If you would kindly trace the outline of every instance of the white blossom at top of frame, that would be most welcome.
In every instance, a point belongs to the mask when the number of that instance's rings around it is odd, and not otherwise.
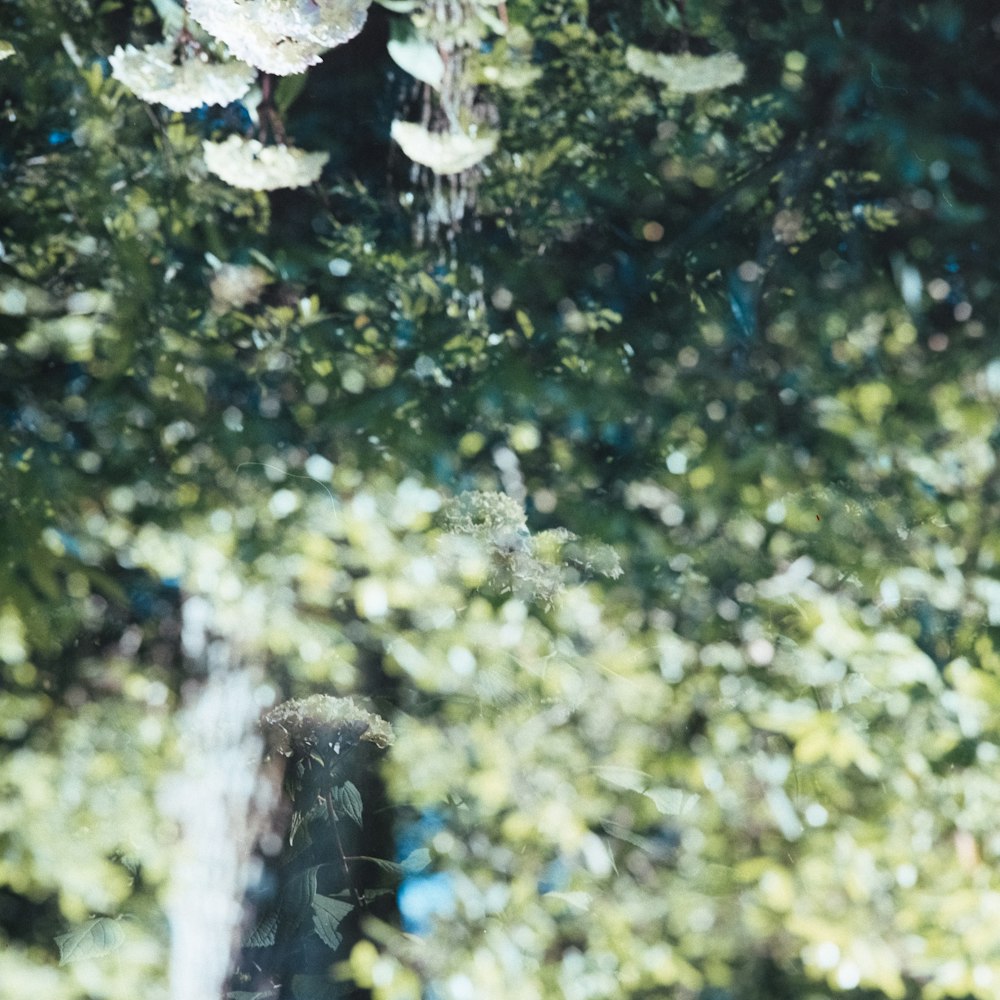
[[[227,46],[234,55],[266,72],[278,75],[288,75],[301,72],[320,61],[325,51],[348,41],[359,33],[365,22],[370,0],[189,0],[188,12],[203,29]]]
[[[259,191],[307,186],[317,180],[329,158],[327,153],[312,153],[282,145],[265,147],[261,142],[232,135],[222,142],[203,141],[203,153],[209,171],[234,187]]]
[[[745,74],[745,66],[735,54],[730,52],[719,53],[704,57],[690,54],[669,55],[651,52],[630,45],[626,52],[626,63],[632,71],[664,83],[672,90],[682,93],[695,93],[724,88],[741,82]]]
[[[161,103],[173,111],[186,112],[206,104],[228,104],[243,97],[251,87],[257,72],[254,67],[239,61],[216,63],[205,57],[188,58],[178,64],[174,62],[175,46],[171,41],[138,48],[130,45],[126,48],[118,47],[109,59],[114,77],[140,98],[150,103]]]
[[[409,159],[428,168],[436,174],[445,175],[460,173],[476,165],[495,150],[497,143],[496,134],[486,134],[474,136],[463,133],[433,133],[418,124],[396,120],[391,125],[391,135]]]

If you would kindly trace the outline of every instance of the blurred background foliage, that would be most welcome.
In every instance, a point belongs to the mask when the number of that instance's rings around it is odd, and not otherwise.
[[[0,64],[0,501],[0,993],[51,999],[165,997],[169,934],[162,908],[176,852],[174,828],[157,799],[184,752],[177,711],[193,694],[209,645],[222,640],[257,677],[260,702],[319,693],[365,696],[397,731],[383,770],[370,856],[430,850],[431,868],[403,883],[399,913],[342,947],[330,972],[284,983],[282,997],[347,996],[355,987],[377,998],[648,998],[995,997],[998,988],[1000,681],[998,237],[989,220],[997,208],[1000,28],[994,4],[943,0],[902,5],[818,0],[520,0],[374,4],[364,31],[285,91],[288,133],[331,160],[315,188],[266,194],[230,188],[203,167],[200,140],[248,127],[242,107],[179,114],[143,104],[108,74],[114,46],[160,39],[155,7],[138,0],[2,0],[0,38],[14,49]],[[470,90],[500,130],[496,152],[467,175],[439,178],[410,164],[388,138],[391,121],[428,105],[428,90],[392,62],[385,45],[402,20],[459,35]],[[630,66],[629,47],[649,53],[736,53],[747,71],[739,84],[686,94]]]

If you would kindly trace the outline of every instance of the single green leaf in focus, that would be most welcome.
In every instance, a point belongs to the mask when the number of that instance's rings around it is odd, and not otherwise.
[[[270,947],[275,943],[278,920],[278,914],[275,910],[263,915],[254,928],[244,940],[244,948],[259,948]]]
[[[401,864],[384,859],[368,856],[357,856],[351,860],[371,862],[381,870],[400,878],[404,873]]]
[[[316,895],[312,901],[314,927],[318,935],[329,948],[335,949],[339,946],[343,937],[339,930],[340,924],[353,909],[353,904],[327,896]]]
[[[344,813],[360,827],[363,820],[363,804],[360,792],[352,782],[348,781],[334,789],[334,795],[335,803],[339,811]]]
[[[60,950],[60,965],[82,960],[103,957],[119,949],[124,941],[124,933],[118,921],[108,917],[98,917],[88,921],[75,930],[55,937],[55,941]]]

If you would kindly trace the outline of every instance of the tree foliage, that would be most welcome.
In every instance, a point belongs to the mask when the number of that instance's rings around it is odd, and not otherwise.
[[[996,766],[1000,743],[997,419],[1000,371],[990,324],[1000,305],[990,213],[998,184],[996,79],[1000,29],[990,4],[699,0],[448,0],[256,4],[271,20],[251,32],[234,5],[58,0],[8,0],[0,6],[0,361],[0,742],[0,984],[52,1000],[166,995],[171,936],[162,908],[184,853],[164,792],[186,771],[184,714],[220,658],[253,675],[256,712],[281,699],[368,698],[397,738],[358,773],[335,775],[319,743],[299,755],[284,829],[264,834],[243,956],[280,940],[282,913],[302,934],[283,951],[280,982],[229,982],[232,995],[421,997],[820,997],[861,990],[874,997],[993,997],[1000,975],[990,919],[999,901]],[[248,92],[227,106],[161,102],[179,78],[191,89],[228,58],[216,19],[239,28]],[[322,869],[334,825],[360,837],[347,886]],[[399,902],[358,918],[360,893],[396,879]],[[139,83],[119,68],[141,51]]]

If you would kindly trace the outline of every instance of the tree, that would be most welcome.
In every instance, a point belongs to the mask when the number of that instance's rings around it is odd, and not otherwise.
[[[238,5],[11,3],[2,7],[0,75],[7,119],[0,198],[4,551],[0,572],[0,786],[0,981],[53,998],[163,993],[170,938],[162,913],[183,855],[165,790],[187,773],[192,720],[223,665],[251,681],[230,719],[254,717],[272,700],[354,696],[392,724],[397,741],[350,782],[361,799],[370,848],[341,850],[373,888],[403,876],[399,919],[387,908],[341,940],[342,885],[309,883],[312,861],[274,862],[250,889],[260,915],[295,882],[311,886],[301,954],[284,964],[276,994],[406,996],[821,996],[862,989],[874,996],[992,996],[1000,971],[987,928],[994,900],[997,707],[996,397],[1000,383],[986,319],[997,308],[996,237],[988,226],[998,155],[982,138],[996,115],[997,24],[988,5],[677,2],[258,3],[259,25]],[[339,824],[355,801],[340,773],[322,793]],[[236,722],[250,791],[259,748]],[[301,842],[276,823],[281,852]],[[319,822],[293,801],[293,824]],[[232,980],[236,995],[273,988]]]

